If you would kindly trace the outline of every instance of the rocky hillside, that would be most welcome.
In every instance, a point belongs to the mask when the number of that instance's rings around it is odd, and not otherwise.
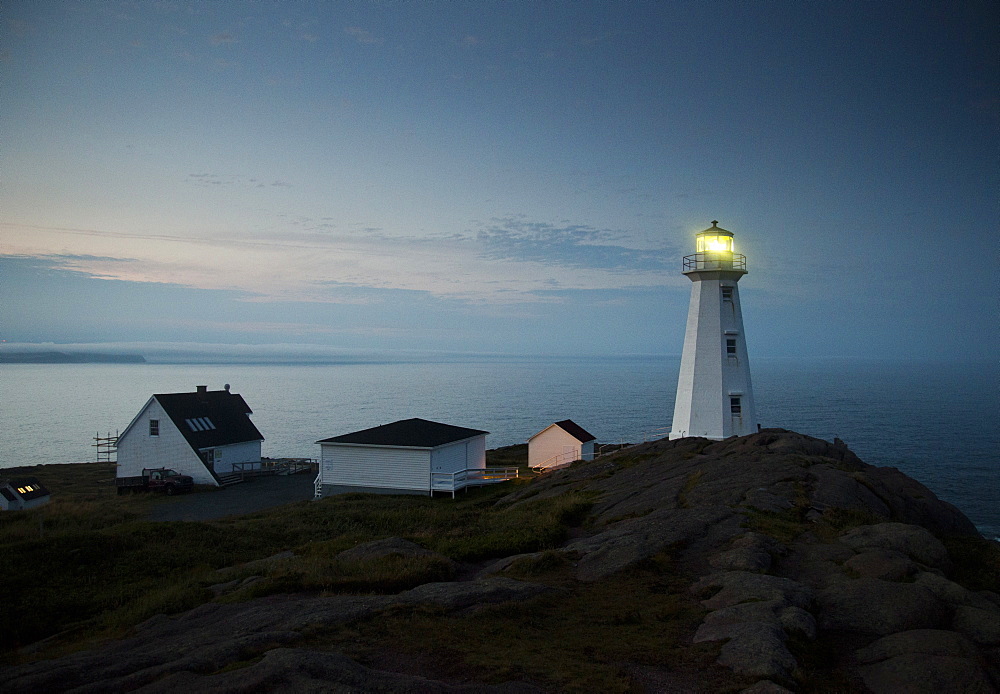
[[[16,666],[4,675],[9,692],[68,691],[216,692],[287,691],[533,692],[583,687],[540,680],[527,667],[488,668],[460,648],[462,640],[492,639],[477,643],[478,649],[514,659],[516,641],[530,637],[564,644],[570,668],[585,670],[591,661],[611,662],[620,674],[621,691],[705,692],[864,691],[876,692],[996,692],[1000,686],[1000,548],[980,538],[971,522],[958,510],[896,469],[867,466],[845,447],[778,429],[719,442],[696,439],[652,442],[540,477],[498,501],[506,508],[572,494],[591,499],[588,517],[577,519],[567,540],[557,549],[455,567],[455,580],[429,583],[392,595],[276,595],[242,602],[226,601],[225,596],[251,578],[221,582],[212,589],[221,598],[179,616],[151,618],[125,638],[62,657]],[[387,538],[346,551],[343,561],[363,562],[374,556],[424,557],[433,553],[403,538]],[[448,646],[427,646],[435,638]],[[517,625],[502,633],[500,623]]]

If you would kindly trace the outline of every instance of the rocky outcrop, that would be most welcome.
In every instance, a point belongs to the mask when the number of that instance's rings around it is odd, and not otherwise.
[[[994,593],[976,594],[945,578],[952,565],[946,548],[936,535],[978,535],[972,523],[953,506],[937,499],[929,489],[892,468],[875,468],[862,462],[840,442],[831,443],[780,430],[767,430],[756,435],[713,443],[697,439],[654,442],[619,455],[625,464],[617,469],[613,458],[553,474],[548,485],[599,490],[602,494],[594,510],[604,529],[565,547],[577,555],[577,578],[588,582],[636,565],[661,551],[671,551],[692,577],[691,589],[708,612],[692,641],[720,643],[719,663],[741,676],[761,679],[759,691],[794,690],[798,661],[789,642],[808,643],[822,633],[837,634],[843,643],[869,643],[902,634],[943,633],[967,645],[963,663],[952,653],[921,659],[919,646],[907,652],[905,639],[895,642],[897,650],[878,659],[869,652],[862,658],[847,646],[842,655],[843,669],[856,685],[878,692],[907,691],[913,682],[934,683],[938,691],[994,691],[1000,684],[997,650],[1000,615]],[[788,543],[766,534],[771,521],[794,536]],[[911,679],[889,674],[917,660],[922,663]],[[823,539],[811,530],[815,528],[836,536]],[[836,533],[837,522],[856,525]]]
[[[996,692],[1000,686],[1000,596],[990,590],[974,590],[959,583],[945,537],[979,535],[961,512],[897,470],[865,465],[840,441],[828,442],[776,429],[753,435],[714,443],[698,438],[649,443],[546,475],[498,502],[505,507],[546,500],[568,492],[589,493],[594,500],[589,519],[555,552],[569,574],[555,591],[543,584],[513,579],[520,567],[545,560],[542,553],[499,557],[458,573],[467,580],[428,583],[395,595],[276,596],[234,604],[210,603],[175,618],[157,617],[139,626],[129,638],[59,659],[11,669],[6,680],[11,691],[422,691],[535,691],[530,684],[460,685],[364,667],[340,654],[301,648],[302,634],[413,605],[429,605],[446,613],[475,613],[486,605],[530,600],[546,592],[553,601],[576,586],[589,586],[665,560],[683,581],[682,595],[697,608],[688,638],[697,648],[712,647],[717,670],[731,673],[744,692],[796,692],[803,676],[804,657],[815,670],[815,650],[845,688],[863,692]],[[392,555],[427,556],[429,550],[397,537],[348,549],[337,559],[359,563]],[[684,692],[698,689],[685,681]]]
[[[464,688],[370,670],[342,657],[289,648],[308,631],[370,617],[396,605],[421,603],[452,610],[511,600],[527,600],[550,589],[543,585],[496,577],[471,582],[430,584],[392,596],[273,596],[236,604],[207,603],[174,619],[159,615],[136,627],[134,636],[91,650],[44,663],[13,668],[6,673],[5,692],[72,692],[79,693],[117,691],[165,692],[182,690],[190,692],[221,691],[304,691],[313,679],[325,682],[323,691],[535,691],[515,684],[497,688]],[[212,674],[235,663],[263,656],[254,666],[222,674]],[[276,649],[283,649],[276,655],[266,656]]]

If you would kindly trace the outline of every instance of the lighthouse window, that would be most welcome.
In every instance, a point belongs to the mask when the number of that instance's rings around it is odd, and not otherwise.
[[[733,301],[733,287],[729,286],[721,286],[722,297],[723,301]]]
[[[726,338],[726,347],[727,355],[732,356],[736,356],[737,353],[736,340],[735,338]]]
[[[741,399],[738,397],[730,397],[731,407],[731,414],[735,416],[741,416]]]

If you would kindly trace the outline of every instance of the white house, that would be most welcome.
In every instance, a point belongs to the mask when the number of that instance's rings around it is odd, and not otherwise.
[[[50,493],[35,477],[24,477],[22,478],[15,478],[0,482],[0,510],[24,510],[43,505],[50,501]]]
[[[241,396],[230,392],[227,385],[225,390],[209,391],[206,386],[197,386],[196,392],[161,394],[154,394],[120,435],[117,442],[118,477],[140,476],[143,469],[166,467],[191,476],[196,484],[221,485],[219,476],[245,468],[259,467],[261,459],[261,443],[264,438],[249,418],[252,411]]]
[[[472,485],[504,480],[516,476],[516,469],[501,471],[486,468],[486,436],[489,432],[413,418],[317,441],[321,448],[319,470],[315,485],[316,497],[347,490],[388,493],[431,493],[438,491],[453,491]]]
[[[543,470],[561,467],[578,460],[592,460],[594,456],[595,437],[571,420],[567,419],[550,425],[528,439],[528,464],[530,468]]]

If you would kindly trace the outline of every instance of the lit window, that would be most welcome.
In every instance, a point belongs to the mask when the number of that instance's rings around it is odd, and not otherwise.
[[[726,338],[726,350],[728,356],[737,356],[737,347],[735,338]]]
[[[722,296],[722,300],[724,301],[733,302],[733,287],[729,286],[722,286],[721,289]]]
[[[159,436],[159,421],[155,419],[149,419],[149,436]]]
[[[18,492],[22,494],[26,493],[26,491],[23,487],[19,487],[18,490]]]
[[[731,414],[735,416],[741,416],[741,399],[738,397],[730,397],[731,405]]]

